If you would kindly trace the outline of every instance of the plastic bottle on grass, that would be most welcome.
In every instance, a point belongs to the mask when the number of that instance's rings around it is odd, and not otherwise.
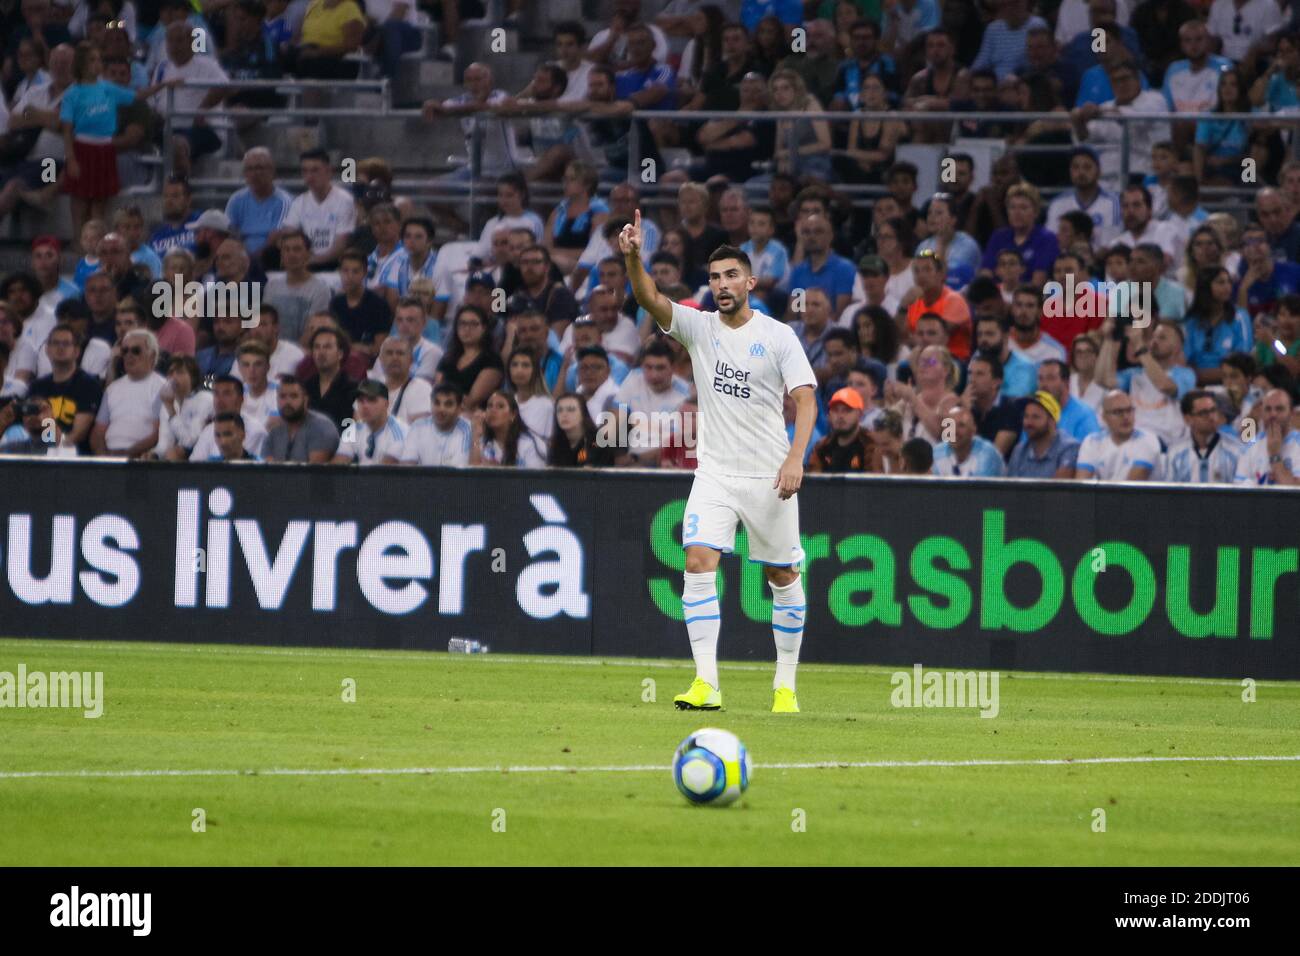
[[[451,638],[448,644],[448,653],[466,653],[471,654],[486,653],[490,652],[488,646],[483,644],[479,641],[465,638]]]

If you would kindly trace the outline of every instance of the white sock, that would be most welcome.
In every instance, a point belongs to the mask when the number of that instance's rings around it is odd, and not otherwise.
[[[686,623],[697,675],[716,689],[719,685],[717,666],[717,647],[720,629],[720,611],[716,588],[716,571],[702,573],[684,572],[683,612]]]
[[[769,585],[773,593],[773,631],[776,648],[776,671],[773,684],[774,689],[783,686],[796,690],[796,670],[803,633],[806,605],[801,575],[788,585],[780,587],[769,581]]]

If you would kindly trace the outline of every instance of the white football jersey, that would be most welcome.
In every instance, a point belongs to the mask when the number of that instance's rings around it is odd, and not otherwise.
[[[1082,441],[1077,458],[1076,467],[1090,473],[1094,478],[1104,481],[1126,481],[1132,467],[1147,467],[1151,469],[1150,480],[1162,480],[1164,471],[1163,464],[1164,454],[1161,449],[1159,441],[1154,434],[1135,428],[1129,439],[1117,445],[1108,432],[1104,430],[1090,434]]]
[[[790,449],[784,417],[784,393],[805,385],[816,387],[815,374],[792,327],[755,310],[750,320],[737,330],[725,326],[717,312],[705,312],[674,303],[670,335],[686,346],[691,357],[700,413],[697,420],[698,471],[716,475],[775,478]]]

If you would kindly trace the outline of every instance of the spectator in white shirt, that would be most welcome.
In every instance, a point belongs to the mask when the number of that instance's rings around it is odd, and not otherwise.
[[[257,425],[264,429],[279,424],[278,399],[278,384],[270,378],[269,352],[261,340],[249,339],[241,343],[237,351],[236,366],[239,370],[238,379],[245,384],[241,412],[247,428]]]
[[[554,426],[554,402],[546,386],[541,368],[531,350],[517,346],[509,354],[507,364],[507,377],[508,387],[515,396],[521,416],[526,426],[544,442],[549,442]]]
[[[1221,41],[1223,55],[1240,64],[1254,48],[1282,26],[1283,16],[1275,0],[1214,0],[1209,12],[1207,26],[1209,33]]]
[[[498,465],[512,467],[539,468],[546,467],[547,448],[524,423],[513,395],[499,388],[491,393],[484,409],[475,410],[472,417],[473,441],[471,446],[470,465]]]
[[[690,395],[690,385],[674,376],[672,350],[661,340],[653,340],[645,346],[639,368],[629,373],[611,401],[616,413],[627,418],[627,458],[617,463],[646,467],[657,465],[661,448],[670,435],[671,416]]]
[[[250,455],[260,457],[268,434],[266,429],[255,420],[243,414],[244,385],[230,374],[217,377],[213,385],[214,407],[214,417],[223,413],[239,414],[244,424],[244,444]],[[210,461],[218,455],[214,425],[210,422],[201,432],[189,456],[190,461]],[[179,460],[184,456],[175,456]]]
[[[1239,457],[1235,477],[1235,483],[1250,486],[1300,484],[1300,432],[1292,428],[1293,402],[1289,393],[1282,389],[1273,389],[1264,395],[1261,414],[1263,430]]]
[[[1121,195],[1121,215],[1125,231],[1115,239],[1115,243],[1126,245],[1132,250],[1144,243],[1152,243],[1159,246],[1164,253],[1166,272],[1178,262],[1181,251],[1178,246],[1177,229],[1170,223],[1154,219],[1151,193],[1145,186],[1131,185],[1124,189]]]
[[[212,392],[202,387],[202,377],[195,359],[191,356],[173,356],[168,365],[167,383],[161,393],[161,416],[159,440],[154,450],[155,456],[171,460],[184,460],[197,443],[199,436],[214,414],[214,398]]]
[[[260,341],[267,347],[269,355],[269,377],[278,382],[279,376],[293,374],[305,355],[304,350],[294,342],[280,338],[279,311],[272,305],[264,301],[261,306],[257,324],[249,332],[250,338]],[[239,378],[238,364],[232,374]]]
[[[362,466],[371,466],[379,464],[398,464],[402,457],[407,428],[389,413],[389,390],[383,382],[368,379],[358,387],[355,409],[358,421],[350,428],[345,428],[333,459],[333,464],[349,464],[355,462]]]
[[[463,466],[469,464],[473,439],[472,426],[460,413],[464,394],[455,385],[443,384],[434,389],[432,416],[415,422],[408,431],[401,460],[402,464],[426,466]]]
[[[1075,477],[1080,480],[1125,481],[1138,481],[1158,479],[1161,475],[1163,453],[1155,435],[1135,427],[1135,406],[1128,394],[1116,389],[1108,392],[1103,402],[1104,430],[1092,433],[1083,440],[1077,457]]]
[[[1167,113],[1169,108],[1163,94],[1156,90],[1142,90],[1137,69],[1130,61],[1121,61],[1108,72],[1115,98],[1102,104],[1088,103],[1073,110],[1071,116],[1078,141],[1101,147],[1102,167],[1106,178],[1113,186],[1123,186],[1117,181],[1121,167],[1119,154],[1123,141],[1122,123],[1102,117],[1117,115],[1157,115]],[[1159,118],[1146,121],[1128,122],[1129,174],[1146,174],[1152,172],[1151,159],[1153,145],[1172,138],[1168,121]]]
[[[156,337],[146,329],[137,328],[127,332],[123,339],[121,351],[126,374],[107,387],[91,436],[91,447],[96,455],[110,455],[134,458],[142,456],[154,448],[158,440],[162,390],[165,384],[164,378],[154,370],[158,357],[158,347]]]
[[[389,336],[381,347],[378,359],[379,378],[373,370],[370,378],[384,382],[389,392],[390,414],[404,424],[409,425],[426,418],[432,413],[433,386],[431,379],[412,374],[413,362],[410,342],[402,336]],[[437,349],[431,343],[423,342],[426,347]]]
[[[307,236],[311,252],[310,265],[323,269],[336,268],[338,258],[346,247],[356,224],[356,213],[354,198],[339,185],[334,183],[328,153],[318,148],[304,151],[300,157],[300,170],[307,190],[292,201],[280,227],[271,233],[268,243],[278,242],[282,235],[301,229]]]
[[[603,346],[592,346],[579,350],[576,356],[578,391],[586,399],[589,413],[599,427],[602,423],[602,415],[619,388],[611,373],[609,354]]]
[[[166,58],[150,78],[154,84],[177,80],[208,84],[229,84],[229,77],[212,55],[195,55],[193,29],[186,21],[177,21],[166,28]],[[224,123],[214,120],[210,122],[200,117],[179,122],[192,124],[173,129],[174,164],[177,175],[188,177],[194,160],[219,151],[224,143]],[[187,89],[182,84],[173,94],[175,109],[186,111],[212,109],[237,91],[210,86]],[[166,112],[169,93],[165,91],[154,95],[151,105],[161,113]]]
[[[601,344],[606,350],[625,362],[632,363],[642,343],[635,322],[620,311],[621,296],[614,288],[601,284],[594,289],[589,300],[589,317],[594,321],[601,334]],[[572,325],[569,326],[561,340],[561,350],[567,354],[573,343]]]
[[[408,296],[397,304],[394,324],[395,334],[384,340],[385,344],[395,338],[405,341],[410,351],[410,360],[414,375],[432,384],[436,378],[437,368],[445,353],[441,347],[428,339],[425,335],[428,318],[423,305],[419,299]],[[377,359],[369,375],[371,379],[385,378],[382,356]]]

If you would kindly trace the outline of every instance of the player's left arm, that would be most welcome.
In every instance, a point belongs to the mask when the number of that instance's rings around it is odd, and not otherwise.
[[[817,415],[816,389],[811,385],[802,385],[795,388],[790,394],[796,405],[795,430],[790,450],[781,467],[774,486],[782,499],[789,499],[800,489],[803,475],[803,463]]]

